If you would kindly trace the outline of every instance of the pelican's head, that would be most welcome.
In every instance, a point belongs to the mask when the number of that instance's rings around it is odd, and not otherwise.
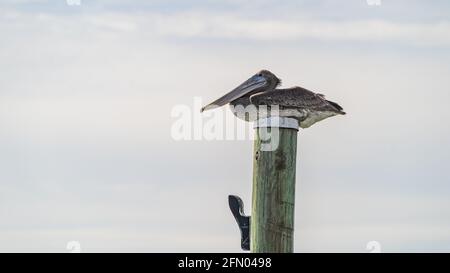
[[[249,96],[258,92],[274,90],[282,81],[271,72],[267,70],[261,70],[243,83],[225,95],[213,102],[207,105],[201,109],[201,112],[219,107],[231,102],[237,99],[245,96]]]
[[[274,89],[281,84],[281,79],[279,79],[276,75],[271,72],[267,70],[262,70],[253,76],[259,77],[263,77],[265,79],[266,83],[266,87],[260,89],[264,89],[262,90],[258,90],[255,92],[251,92],[254,93],[262,91],[274,90],[272,89]]]

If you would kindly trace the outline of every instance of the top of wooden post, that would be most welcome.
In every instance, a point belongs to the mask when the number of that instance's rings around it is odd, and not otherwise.
[[[298,130],[299,128],[299,123],[297,119],[288,117],[272,116],[271,117],[267,117],[259,119],[258,120],[254,122],[254,128],[285,128]]]

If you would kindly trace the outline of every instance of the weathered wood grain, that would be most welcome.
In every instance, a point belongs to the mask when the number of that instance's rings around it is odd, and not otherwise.
[[[294,211],[295,203],[295,175],[296,165],[297,135],[298,131],[294,129],[278,128],[279,132],[279,139],[278,148],[273,151],[263,151],[261,136],[259,130],[257,130],[254,145],[253,174],[252,206],[251,223],[251,251],[257,253],[280,253],[293,252]]]

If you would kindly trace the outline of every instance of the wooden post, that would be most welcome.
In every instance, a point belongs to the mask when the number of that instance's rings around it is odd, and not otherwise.
[[[252,204],[251,223],[251,238],[250,243],[251,251],[255,253],[280,253],[293,252],[294,211],[295,205],[295,179],[298,121],[291,118],[273,117],[260,120],[255,123],[256,135],[254,146]],[[267,137],[266,131],[269,131],[271,145],[263,139]]]

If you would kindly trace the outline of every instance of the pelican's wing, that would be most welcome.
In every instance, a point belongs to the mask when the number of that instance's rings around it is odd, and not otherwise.
[[[335,112],[341,114],[346,114],[343,112],[343,108],[336,103],[325,99],[324,95],[315,93],[306,89],[299,87],[292,87],[294,88],[281,89],[277,89],[267,92],[261,92],[250,96],[250,100],[252,104],[259,105],[278,105],[282,107],[290,107],[303,109],[313,111],[328,111]]]

